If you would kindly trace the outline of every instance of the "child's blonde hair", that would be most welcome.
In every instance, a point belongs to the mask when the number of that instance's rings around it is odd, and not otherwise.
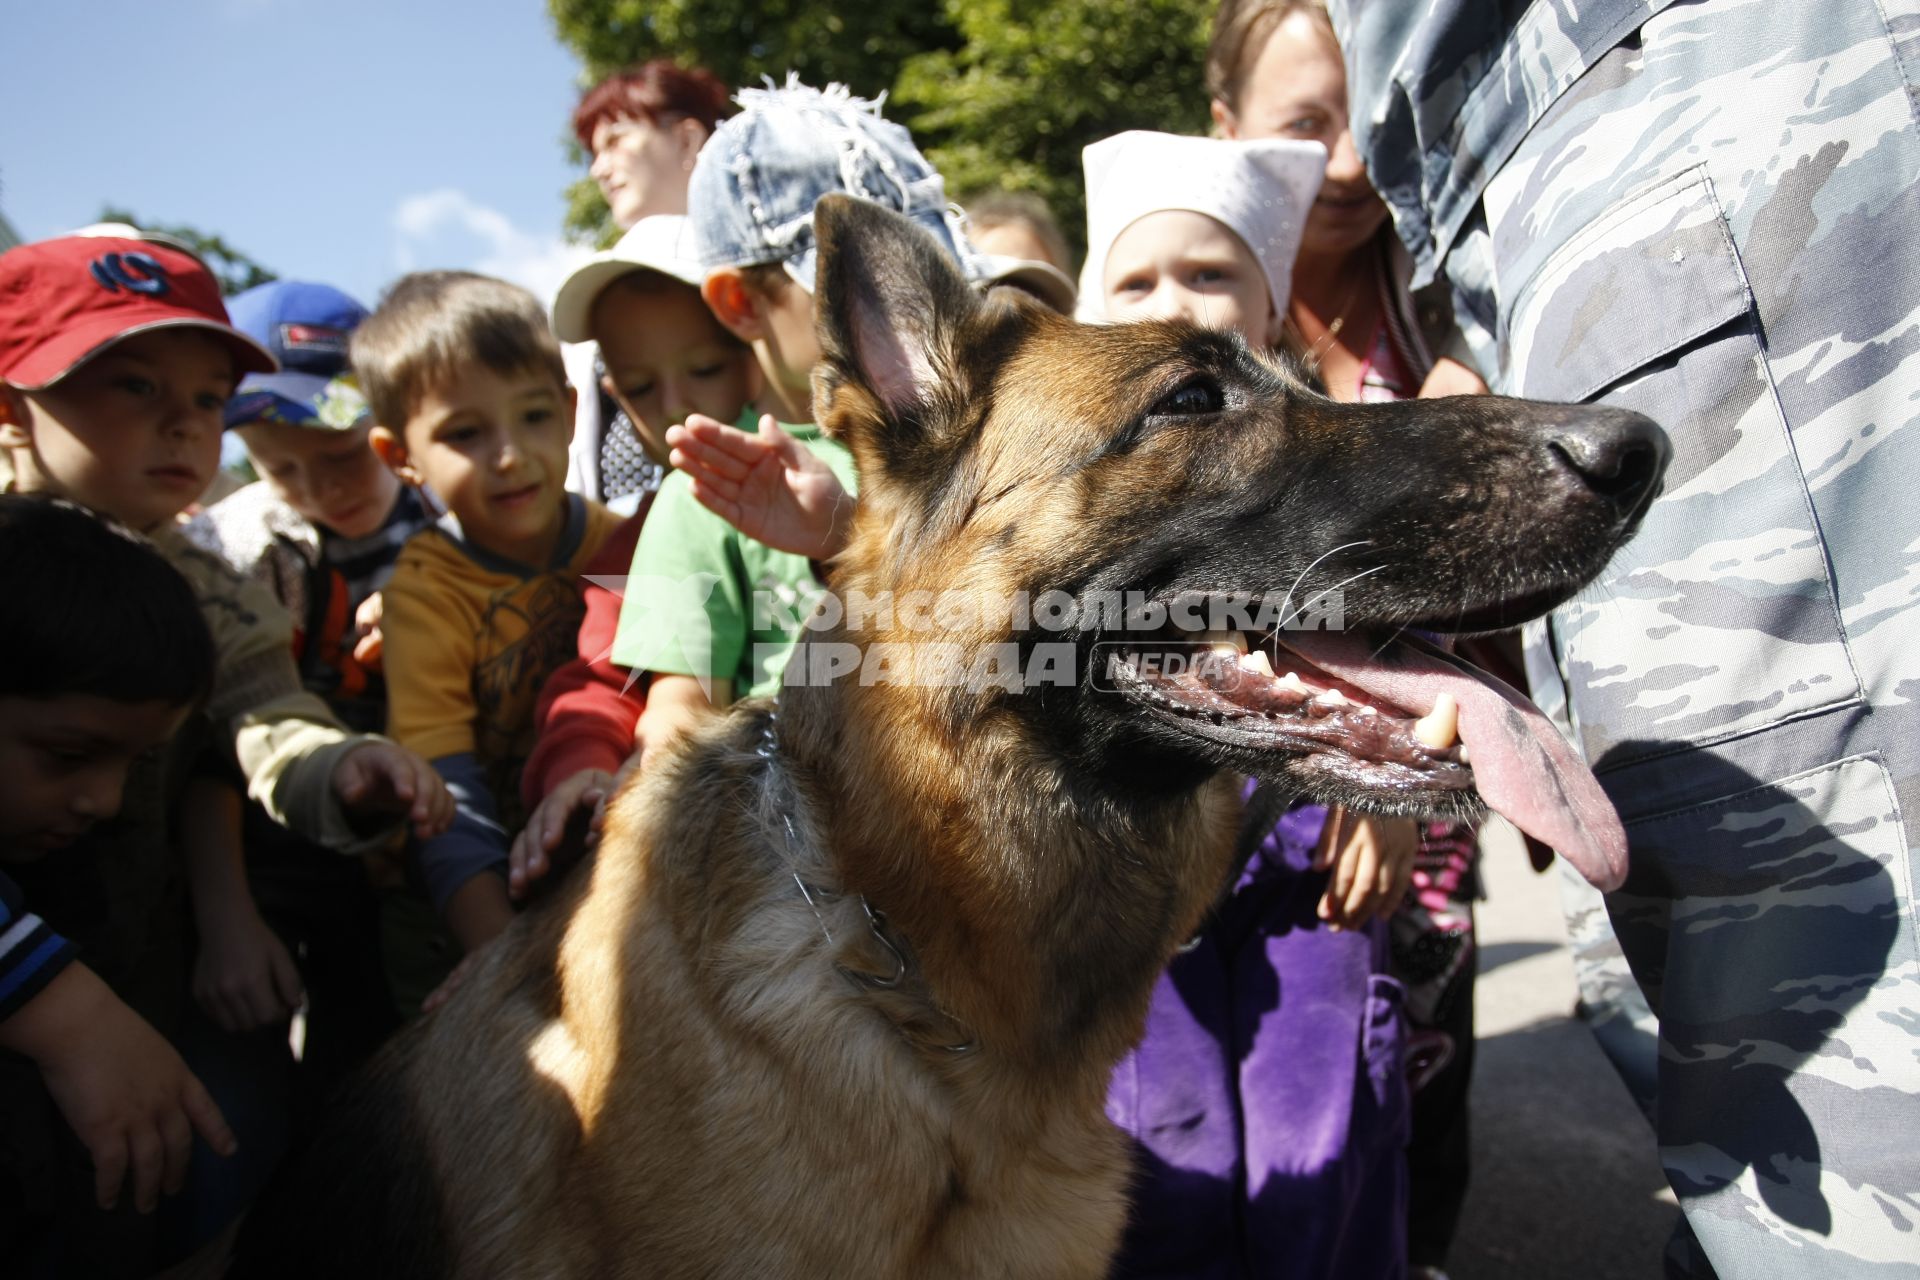
[[[430,271],[407,274],[391,287],[374,313],[352,334],[350,353],[358,381],[375,421],[397,432],[403,427],[429,389],[444,384],[461,362],[473,361],[498,374],[532,371],[551,375],[557,387],[565,388],[566,377],[559,345],[550,329],[544,308],[531,293],[506,281],[466,271]]]

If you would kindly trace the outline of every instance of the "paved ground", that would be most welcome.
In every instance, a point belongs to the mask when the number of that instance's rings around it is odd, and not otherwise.
[[[1654,1154],[1651,1132],[1584,1026],[1571,1017],[1575,997],[1555,874],[1535,875],[1509,829],[1489,838],[1484,864],[1488,895],[1478,915],[1482,957],[1476,1004],[1479,1041],[1473,1092],[1473,1182],[1448,1272],[1454,1280],[1658,1280],[1663,1245],[1677,1213]]]

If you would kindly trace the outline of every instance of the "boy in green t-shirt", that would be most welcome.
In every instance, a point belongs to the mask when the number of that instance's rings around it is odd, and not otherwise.
[[[615,662],[654,674],[637,735],[647,743],[650,711],[662,700],[672,701],[676,682],[685,682],[702,703],[722,707],[735,698],[767,695],[776,691],[796,634],[791,621],[806,616],[820,587],[809,559],[750,538],[697,500],[692,482],[672,472],[663,484],[640,536],[613,653]],[[781,427],[768,415],[761,429],[784,434],[827,466],[849,495],[857,481],[850,453],[811,424]],[[751,411],[737,423],[740,430],[753,430]]]
[[[814,203],[835,191],[873,200],[916,220],[964,263],[964,237],[945,197],[944,182],[901,128],[837,84],[820,91],[791,80],[785,88],[742,91],[739,114],[722,123],[701,153],[690,181],[688,215],[706,273],[702,296],[723,325],[752,346],[767,383],[760,406],[797,425],[783,431],[768,414],[760,428],[798,462],[801,447],[821,460],[850,494],[856,480],[851,455],[812,425],[810,374],[819,352],[814,333]],[[664,482],[637,546],[612,656],[615,662],[652,676],[635,743],[643,751],[680,732],[707,708],[776,691],[797,634],[794,620],[805,616],[820,585],[807,558],[757,542],[704,505],[717,500],[677,471]]]

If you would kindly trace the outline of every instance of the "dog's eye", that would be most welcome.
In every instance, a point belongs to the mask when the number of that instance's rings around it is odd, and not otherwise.
[[[1194,377],[1157,401],[1149,411],[1151,415],[1180,416],[1194,416],[1218,413],[1224,408],[1224,396],[1220,387],[1210,378]]]

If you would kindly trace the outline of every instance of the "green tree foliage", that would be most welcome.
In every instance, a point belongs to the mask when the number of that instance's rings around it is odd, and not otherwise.
[[[164,224],[145,221],[127,210],[110,206],[101,211],[98,221],[125,223],[146,231],[168,236],[184,245],[204,262],[215,277],[224,296],[232,296],[260,284],[278,279],[277,274],[230,245],[219,236],[185,224]]]
[[[1081,151],[1089,143],[1130,128],[1203,133],[1209,120],[1203,81],[1204,49],[1215,0],[948,0],[948,12],[964,40],[957,51],[929,51],[909,61],[896,85],[896,116],[908,124],[948,181],[949,190],[964,195],[996,189],[1033,191],[1052,208],[1070,242],[1084,248],[1084,193]]]
[[[812,84],[838,79],[866,97],[889,91],[888,116],[906,124],[948,180],[949,191],[962,197],[999,189],[1032,191],[1047,201],[1076,246],[1083,238],[1084,210],[1080,151],[1092,141],[1132,127],[1202,133],[1209,122],[1202,74],[1207,30],[1216,0],[855,0],[548,0],[561,39],[585,61],[589,83],[622,66],[662,55],[707,68],[732,85],[750,84],[794,70]],[[589,182],[570,189],[569,227],[591,239],[605,238],[608,219],[597,192]]]
[[[610,210],[596,184],[591,178],[581,178],[570,184],[565,190],[566,210],[563,219],[563,227],[573,239],[591,244],[600,249],[609,248],[618,238],[621,229],[612,220]]]
[[[926,50],[954,45],[953,31],[941,6],[919,0],[608,0],[548,0],[561,39],[582,57],[590,83],[623,66],[661,56],[705,67],[730,85],[754,84],[767,75],[782,79],[789,68],[813,84],[836,79],[869,97],[891,86],[905,60]]]

